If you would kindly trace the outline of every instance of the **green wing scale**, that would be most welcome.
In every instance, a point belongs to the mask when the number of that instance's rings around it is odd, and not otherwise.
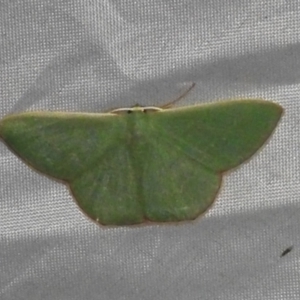
[[[282,113],[282,107],[271,102],[260,100],[238,100],[153,111],[145,109],[132,110],[128,113],[116,114],[112,112],[105,114],[42,112],[28,112],[6,116],[0,123],[0,136],[10,149],[28,164],[44,174],[63,181],[68,184],[73,195],[81,209],[92,219],[104,225],[126,225],[142,223],[147,221],[156,222],[175,222],[194,219],[207,210],[213,202],[220,187],[222,173],[239,165],[253,155],[269,137],[275,128]]]

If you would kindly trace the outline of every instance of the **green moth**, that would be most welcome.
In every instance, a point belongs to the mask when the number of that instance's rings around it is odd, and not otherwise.
[[[0,123],[0,136],[10,149],[28,164],[40,172],[66,183],[81,209],[92,219],[104,225],[127,225],[148,222],[175,222],[195,219],[212,205],[221,184],[222,173],[238,166],[254,154],[270,136],[279,120],[283,109],[278,105],[268,101],[245,99],[167,109],[155,107],[138,107],[118,109],[106,113],[27,112],[6,116]]]

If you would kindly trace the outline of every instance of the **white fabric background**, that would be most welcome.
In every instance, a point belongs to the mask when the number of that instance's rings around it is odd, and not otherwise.
[[[299,299],[300,209],[300,102],[300,9],[298,0],[209,0],[138,0],[0,0],[0,116],[15,112],[29,110],[50,110],[95,112],[132,105],[159,105],[177,97],[190,82],[197,82],[196,88],[178,105],[202,103],[218,99],[246,97],[266,98],[284,106],[285,114],[276,131],[266,146],[246,164],[225,176],[222,189],[213,208],[204,216],[191,223],[181,225],[108,228],[99,227],[84,216],[70,196],[66,187],[39,174],[29,168],[0,143],[0,300],[41,299],[47,300],[118,299],[142,300],[247,299]],[[279,257],[286,248],[293,245],[293,250],[284,257]]]

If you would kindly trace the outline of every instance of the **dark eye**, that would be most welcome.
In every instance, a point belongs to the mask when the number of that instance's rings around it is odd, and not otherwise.
[[[127,113],[127,114],[131,114],[132,112],[132,110],[128,110]]]

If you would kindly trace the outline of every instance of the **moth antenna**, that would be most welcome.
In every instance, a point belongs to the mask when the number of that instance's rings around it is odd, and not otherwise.
[[[175,103],[179,101],[183,98],[195,87],[196,83],[192,83],[192,85],[177,98],[174,100],[165,104],[162,106],[159,107],[165,109],[172,107]]]

